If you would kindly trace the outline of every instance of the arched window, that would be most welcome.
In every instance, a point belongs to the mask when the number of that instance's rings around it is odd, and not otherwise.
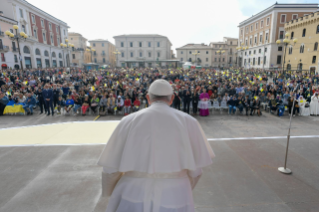
[[[62,58],[62,54],[60,52],[59,54],[59,58]]]
[[[318,43],[317,41],[314,45],[314,51],[317,51],[318,47]]]
[[[304,53],[304,46],[303,43],[300,47],[300,53]]]
[[[44,55],[47,57],[49,57],[49,54],[47,50],[45,50]]]
[[[54,52],[52,52],[52,57],[56,58],[54,57],[56,57],[56,53]]]
[[[287,70],[291,70],[291,64],[287,64]]]
[[[293,49],[291,45],[289,48],[289,54],[292,54],[292,51]]]
[[[37,48],[35,51],[36,55],[41,55],[40,50]]]
[[[22,30],[25,34],[26,32],[25,27],[26,26],[22,25]]]
[[[295,38],[294,37],[294,32],[291,32],[291,39]]]
[[[23,51],[25,54],[30,54],[30,49],[26,46],[24,46]]]
[[[306,29],[303,29],[302,36],[303,37],[305,37],[306,33]]]

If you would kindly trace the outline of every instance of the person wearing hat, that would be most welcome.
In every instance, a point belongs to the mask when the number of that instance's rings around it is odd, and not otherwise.
[[[124,105],[124,101],[120,95],[119,94],[117,101],[116,99],[117,110],[120,111],[121,111]]]
[[[155,211],[159,212],[172,211],[180,211],[195,212],[192,191],[202,174],[202,168],[211,165],[214,154],[198,121],[186,113],[182,112],[170,107],[174,99],[173,90],[170,84],[166,81],[162,79],[157,79],[150,85],[147,97],[150,107],[141,110],[131,114],[123,118],[114,131],[107,143],[98,161],[98,165],[103,166],[102,179],[102,196],[110,196],[106,212],[120,211],[125,212]]]

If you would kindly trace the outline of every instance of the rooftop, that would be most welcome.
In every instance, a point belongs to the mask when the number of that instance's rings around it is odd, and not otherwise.
[[[119,37],[162,37],[166,38],[168,37],[156,34],[126,34],[122,35],[114,36],[114,38]]]
[[[181,49],[185,48],[190,49],[190,48],[194,49],[201,48],[210,48],[208,49],[212,48],[205,44],[198,44],[190,43],[192,44],[187,44],[179,48],[176,49]]]

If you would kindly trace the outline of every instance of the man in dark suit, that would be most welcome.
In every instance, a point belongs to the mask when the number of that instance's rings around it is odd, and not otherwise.
[[[52,89],[49,88],[49,84],[47,84],[46,83],[45,88],[43,91],[43,96],[45,103],[48,113],[47,116],[51,115],[50,114],[50,109],[51,107],[52,116],[54,115],[53,100],[53,93]]]

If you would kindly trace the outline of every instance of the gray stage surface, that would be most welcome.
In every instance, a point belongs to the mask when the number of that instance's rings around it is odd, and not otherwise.
[[[285,175],[277,171],[278,166],[283,166],[285,149],[286,139],[272,139],[215,140],[210,142],[216,155],[214,162],[210,167],[205,168],[203,176],[193,192],[197,212],[284,212],[297,211],[304,212],[319,212],[319,138],[293,138],[291,144],[288,159],[288,167],[293,171],[293,175]],[[92,145],[90,146],[12,147],[0,148],[0,212],[7,212],[83,212],[102,212],[106,210],[107,199],[101,197],[101,167],[95,165],[104,145]],[[283,136],[287,133],[288,117],[278,118],[267,114],[262,117],[243,117],[220,115],[208,118],[198,118],[205,132],[209,138],[224,138],[262,136]],[[318,134],[319,117],[297,117],[293,126],[292,135],[314,135]],[[0,122],[3,127],[12,126],[17,119],[16,125],[22,125],[19,117],[4,117]],[[50,120],[46,116],[43,120]],[[35,124],[40,124],[37,119]]]

